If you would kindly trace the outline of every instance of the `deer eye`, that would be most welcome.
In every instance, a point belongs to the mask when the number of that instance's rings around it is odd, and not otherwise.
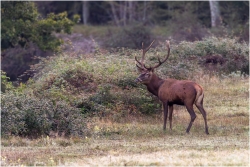
[[[145,76],[148,77],[151,75],[148,73],[146,73]]]

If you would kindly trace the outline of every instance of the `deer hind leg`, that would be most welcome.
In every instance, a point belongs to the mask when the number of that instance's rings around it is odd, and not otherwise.
[[[189,132],[196,117],[196,115],[193,109],[193,105],[186,105],[186,107],[191,117],[191,118],[188,128],[187,127],[186,131],[188,134]]]
[[[206,116],[206,112],[204,108],[203,107],[203,95],[200,100],[198,99],[195,104],[197,108],[198,108],[202,115],[204,119],[205,125],[205,130],[206,134],[209,134],[208,129],[207,120]]]
[[[173,105],[169,105],[169,118],[170,126],[170,130],[172,130],[172,119],[173,109]]]

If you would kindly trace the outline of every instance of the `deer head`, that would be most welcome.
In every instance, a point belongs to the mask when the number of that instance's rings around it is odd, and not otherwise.
[[[158,68],[161,65],[167,60],[170,54],[170,45],[169,41],[166,41],[166,45],[168,49],[168,53],[164,60],[162,62],[158,56],[158,64],[152,67],[146,67],[145,63],[144,65],[145,55],[146,53],[150,48],[154,42],[154,41],[145,49],[144,50],[144,46],[142,42],[142,56],[141,61],[138,61],[137,57],[135,57],[135,59],[138,64],[136,64],[137,67],[140,72],[140,74],[138,78],[134,81],[139,82],[145,84],[149,83],[151,81],[152,77],[154,74],[154,69]]]

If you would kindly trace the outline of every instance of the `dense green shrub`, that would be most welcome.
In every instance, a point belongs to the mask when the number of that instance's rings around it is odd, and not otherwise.
[[[239,43],[236,39],[226,38],[222,38],[210,37],[199,41],[192,42],[188,42],[184,41],[179,44],[172,47],[172,54],[177,54],[183,56],[191,56],[189,55],[204,56],[209,54],[234,55],[242,55],[246,57],[249,53],[249,49],[247,44],[245,42],[241,43]]]
[[[37,98],[33,96],[28,93],[17,93],[9,92],[2,95],[1,100],[1,119],[2,123],[1,130],[2,135],[17,135],[33,137],[37,137],[43,135],[48,135],[52,132],[62,135],[68,136],[69,135],[75,135],[79,136],[84,135],[87,131],[86,124],[86,120],[80,110],[67,104],[66,102],[60,101],[54,103],[46,99]]]
[[[5,49],[19,45],[23,47],[27,45],[31,41],[36,44],[43,50],[51,50],[55,51],[60,49],[59,46],[64,42],[56,37],[55,37],[54,33],[61,33],[59,32],[71,33],[74,22],[67,18],[67,12],[60,13],[56,15],[53,13],[48,14],[46,19],[39,18],[39,14],[36,7],[34,2],[10,1],[6,1],[1,3],[2,24],[1,33],[2,35],[1,40],[2,44],[1,45],[1,49]],[[79,16],[75,16],[73,21],[76,21]]]
[[[103,105],[107,105],[111,103],[113,103],[114,99],[114,96],[110,93],[111,85],[108,84],[106,85],[99,86],[99,88],[96,93],[97,94],[95,94],[91,96],[90,97],[90,101],[94,101],[92,102]]]
[[[137,88],[132,90],[124,90],[121,92],[114,93],[117,100],[117,103],[121,102],[124,104],[125,108],[129,108],[132,106],[134,106],[140,113],[145,114],[153,114],[160,110],[161,110],[161,104],[159,100],[156,100],[153,95],[148,92],[145,88],[141,88],[143,87],[143,85],[139,85],[141,86]]]
[[[182,42],[178,45],[173,46],[172,49],[172,53],[173,55],[177,55],[184,59],[188,59],[193,56],[199,58],[202,67],[205,67],[204,70],[206,70],[206,66],[203,65],[207,61],[206,57],[208,57],[212,55],[219,55],[223,58],[225,62],[221,64],[219,64],[215,63],[216,69],[221,73],[229,74],[236,71],[241,71],[241,73],[249,74],[249,69],[248,71],[249,63],[249,49],[248,45],[244,42],[240,43],[235,39],[210,37],[211,38],[206,38],[200,41],[190,42]]]
[[[6,72],[5,72],[1,70],[1,92],[3,92],[3,93],[7,90],[11,90],[13,87],[12,83],[10,82],[9,81],[10,78],[6,76]]]

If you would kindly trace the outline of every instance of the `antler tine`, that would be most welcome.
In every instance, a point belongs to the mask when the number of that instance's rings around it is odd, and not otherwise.
[[[143,47],[143,54],[145,54],[150,48],[153,44],[155,40],[153,40],[149,46],[145,49]],[[142,44],[143,46],[143,43]]]
[[[150,48],[154,42],[156,40],[153,40],[149,46],[145,49],[144,48],[144,43],[142,43],[142,51],[143,53],[141,61],[143,65],[144,64],[145,56],[146,53]]]
[[[170,52],[170,43],[167,39],[166,41],[166,45],[168,50],[168,54],[164,60],[162,62],[158,56],[158,61],[159,63],[153,67],[151,68],[154,69],[158,67],[165,62],[167,62],[165,61],[169,58]]]
[[[142,67],[139,68],[144,69],[146,68],[147,69],[144,64],[145,56],[146,53],[150,48],[154,42],[156,40],[153,40],[149,46],[145,49],[144,48],[144,44],[142,41],[142,56],[141,61],[138,61],[137,57],[135,57],[136,62]],[[137,66],[138,68],[138,65]]]
[[[142,67],[141,67],[137,64],[136,64],[137,68],[139,68],[141,70],[146,70]]]
[[[139,61],[138,60],[136,56],[135,57],[136,62],[140,64],[140,66],[144,67],[143,66],[143,64]],[[137,65],[137,64],[136,63],[136,65]]]

